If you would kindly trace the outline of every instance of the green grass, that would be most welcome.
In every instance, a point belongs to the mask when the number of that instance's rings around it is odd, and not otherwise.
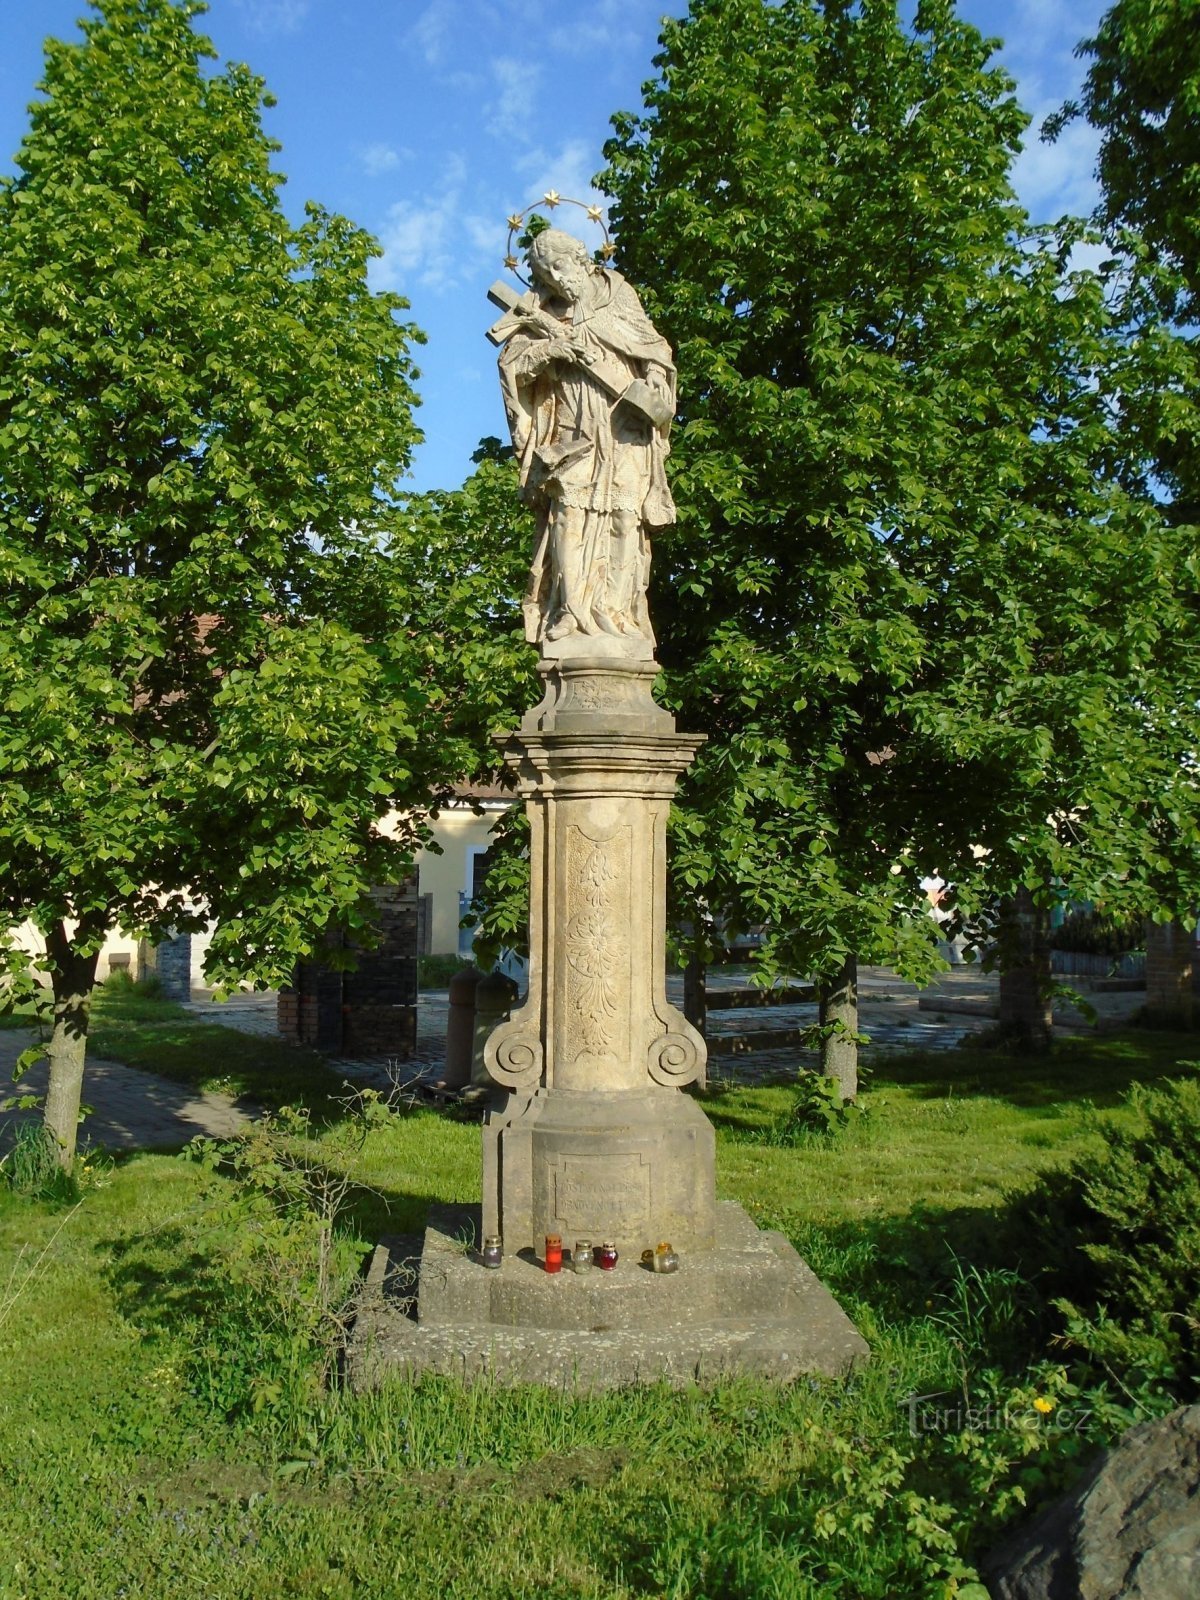
[[[138,1591],[159,1600],[299,1597],[644,1600],[915,1600],[957,1592],[914,1548],[909,1523],[937,1504],[969,1559],[994,1538],[998,1496],[979,1461],[908,1437],[906,1395],[950,1388],[1003,1357],[1006,1320],[998,1261],[1006,1195],[1093,1138],[1087,1103],[1116,1104],[1124,1087],[1200,1054],[1196,1039],[1140,1034],[1063,1047],[1044,1065],[973,1050],[887,1061],[872,1080],[869,1117],[841,1141],[772,1142],[793,1098],[787,1086],[712,1093],[704,1105],[717,1126],[720,1189],[793,1237],[870,1339],[872,1364],[854,1379],[771,1390],[747,1382],[679,1392],[656,1388],[585,1399],[540,1390],[397,1380],[375,1396],[316,1389],[291,1404],[226,1410],[233,1367],[267,1362],[266,1345],[287,1322],[283,1310],[236,1291],[249,1233],[230,1181],[182,1158],[138,1155],[86,1175],[79,1208],[31,1203],[0,1189],[0,1340],[21,1380],[0,1386],[0,1600],[104,1600]],[[317,1140],[331,1163],[348,1162],[357,1185],[340,1242],[342,1268],[351,1276],[380,1231],[418,1228],[431,1201],[478,1197],[479,1129],[421,1112],[375,1129],[351,1159],[332,1125]],[[1027,1458],[1032,1493],[1050,1492],[1071,1472],[1070,1437]],[[956,1257],[978,1268],[968,1299],[956,1292]],[[163,1017],[143,1029],[203,1028]]]

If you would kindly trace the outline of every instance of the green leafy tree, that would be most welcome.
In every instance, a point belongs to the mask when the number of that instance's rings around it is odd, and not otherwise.
[[[1119,0],[1101,18],[1094,36],[1081,42],[1078,53],[1090,62],[1080,101],[1068,102],[1043,130],[1052,139],[1081,112],[1101,134],[1098,174],[1102,193],[1096,216],[1124,267],[1119,313],[1131,351],[1174,333],[1171,367],[1153,388],[1123,405],[1120,422],[1155,460],[1155,476],[1147,491],[1166,505],[1166,514],[1194,544],[1200,517],[1200,346],[1195,332],[1200,313],[1200,7],[1195,0]],[[1163,747],[1162,895],[1167,913],[1190,926],[1194,919],[1200,836],[1196,821],[1195,687],[1200,680],[1200,606],[1193,597],[1192,628],[1176,649],[1174,682],[1159,695],[1151,726]]]
[[[1098,173],[1102,188],[1101,218],[1107,225],[1132,228],[1157,255],[1181,270],[1177,311],[1181,322],[1195,322],[1200,308],[1200,4],[1195,0],[1119,0],[1102,16],[1095,35],[1081,43],[1078,53],[1091,61],[1080,102],[1069,102],[1046,126],[1052,138],[1081,111],[1101,133]]]
[[[211,71],[212,46],[194,31],[195,0],[96,0],[78,43],[48,42],[45,73],[13,178],[0,181],[0,573],[0,895],[10,980],[23,976],[14,930],[27,918],[44,938],[54,998],[46,1121],[67,1163],[75,1143],[90,995],[101,941],[114,925],[155,935],[216,918],[210,972],[218,979],[279,983],[327,925],[360,929],[367,887],[400,869],[412,841],[381,837],[375,822],[390,803],[423,792],[432,759],[399,637],[361,630],[384,569],[374,523],[415,442],[410,344],[419,334],[396,317],[404,301],[368,290],[365,268],[378,247],[347,220],[310,205],[298,227],[285,218],[261,120],[264,85],[242,65]]]
[[[1174,626],[1178,585],[1157,512],[1127,488],[1138,462],[1108,478],[1117,361],[1102,281],[1066,265],[1076,233],[1033,237],[1008,181],[1027,121],[985,41],[942,0],[920,4],[909,28],[892,0],[693,0],[687,18],[666,23],[643,114],[617,116],[601,182],[613,197],[622,268],[641,285],[648,311],[678,350],[680,409],[672,467],[680,524],[662,542],[652,603],[670,692],[683,726],[709,734],[676,816],[675,887],[697,926],[710,914],[769,929],[764,965],[817,973],[825,1000],[825,1071],[855,1092],[855,960],[883,961],[920,980],[937,964],[921,879],[936,873],[956,883],[958,916],[1029,883],[1108,881],[1106,851],[1146,759],[1129,733],[1131,705],[1160,631]],[[1133,773],[1105,766],[1118,749]],[[1123,375],[1143,382],[1149,356]]]
[[[475,469],[459,489],[404,494],[385,518],[388,590],[380,599],[380,625],[403,618],[406,650],[419,702],[438,729],[438,763],[441,785],[495,778],[501,761],[493,736],[509,731],[539,695],[535,656],[524,641],[520,600],[526,585],[534,538],[532,517],[520,503],[518,478],[511,448],[487,437],[472,457]]]
[[[1162,317],[1179,333],[1190,360],[1143,415],[1130,414],[1126,424],[1151,430],[1158,463],[1160,489],[1171,499],[1178,522],[1200,523],[1200,426],[1200,345],[1194,332],[1200,317],[1200,3],[1196,0],[1119,0],[1102,16],[1095,35],[1081,43],[1077,52],[1090,62],[1080,101],[1070,101],[1045,125],[1045,136],[1055,139],[1067,123],[1082,114],[1101,134],[1097,173],[1102,191],[1096,218],[1116,248],[1130,259],[1132,286],[1123,309],[1131,338],[1143,337],[1148,321]]]

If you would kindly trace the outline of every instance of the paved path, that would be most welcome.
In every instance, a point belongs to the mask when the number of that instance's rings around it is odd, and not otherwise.
[[[94,1109],[81,1126],[81,1147],[97,1146],[109,1149],[177,1149],[199,1134],[223,1139],[247,1125],[250,1117],[228,1096],[200,1091],[121,1064],[88,1057],[83,1100]],[[47,1069],[44,1063],[32,1068],[14,1087],[10,1075],[21,1052],[36,1041],[33,1032],[0,1031],[0,1099],[12,1092],[45,1093]],[[0,1113],[0,1150],[8,1147],[15,1125],[38,1118],[38,1111]]]
[[[248,1114],[227,1096],[194,1090],[149,1073],[106,1061],[88,1059],[85,1100],[95,1108],[84,1124],[83,1142],[112,1149],[177,1148],[199,1134],[225,1138],[247,1124]],[[870,1039],[866,1059],[895,1050],[948,1049],[994,1023],[998,980],[973,968],[953,968],[923,992],[882,968],[864,968],[860,974],[860,1028]],[[749,1084],[760,1083],[814,1063],[817,1054],[798,1045],[755,1047],[754,1035],[815,1025],[817,1005],[727,1009],[709,1006],[710,1081]],[[379,1088],[437,1082],[442,1075],[448,1002],[445,990],[420,995],[416,1052],[410,1060],[330,1058],[330,1071],[343,1080]],[[186,1008],[200,1020],[215,1022],[258,1037],[277,1037],[274,994],[243,994],[225,1002],[195,999]],[[1100,1028],[1119,1026],[1144,1004],[1144,992],[1089,994]],[[9,1077],[19,1053],[33,1041],[30,1032],[0,1032],[0,1098],[9,1092]],[[1056,1028],[1063,1033],[1087,1032],[1093,1026],[1071,1007],[1055,1009]],[[0,1151],[17,1123],[38,1113],[0,1113]],[[45,1066],[33,1069],[19,1087],[38,1093],[45,1091]],[[714,973],[709,988],[741,987],[745,980]],[[670,977],[667,992],[674,1003],[682,1004],[682,979]],[[745,1044],[725,1053],[722,1042]]]

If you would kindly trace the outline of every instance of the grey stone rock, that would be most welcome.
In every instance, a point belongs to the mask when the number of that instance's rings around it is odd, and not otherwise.
[[[994,1600],[1196,1600],[1200,1593],[1200,1404],[1133,1427],[1111,1451],[1103,1452],[1076,1488],[1022,1527],[986,1559],[982,1571]]]

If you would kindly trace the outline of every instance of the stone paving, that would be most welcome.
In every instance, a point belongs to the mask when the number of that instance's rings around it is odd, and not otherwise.
[[[83,1100],[93,1108],[81,1127],[80,1149],[178,1149],[197,1135],[226,1138],[249,1124],[249,1115],[228,1096],[205,1092],[118,1063],[88,1057]],[[45,1094],[48,1067],[43,1063],[33,1067],[10,1092],[11,1073],[20,1054],[36,1041],[33,1031],[0,1031],[0,1098],[11,1092]],[[18,1124],[38,1119],[38,1111],[13,1111],[0,1114],[0,1151],[8,1147]]]
[[[197,1134],[224,1138],[245,1126],[251,1114],[225,1095],[201,1092],[117,1063],[88,1059],[85,1099],[94,1109],[84,1124],[83,1143],[110,1148],[178,1148]],[[952,968],[922,992],[882,968],[864,968],[860,974],[860,1028],[871,1042],[863,1048],[866,1058],[894,1050],[948,1050],[995,1023],[998,980],[973,968]],[[727,1085],[763,1083],[816,1063],[816,1053],[794,1039],[817,1022],[817,1006],[811,1002],[777,1007],[725,1008],[709,1003],[709,1082]],[[448,1003],[445,990],[420,994],[416,1051],[410,1060],[329,1057],[330,1071],[343,1081],[383,1089],[433,1087],[442,1075]],[[259,1037],[277,1037],[275,995],[247,993],[222,1002],[198,996],[186,1006],[193,1015]],[[1145,1003],[1143,992],[1088,994],[1098,1016],[1094,1025],[1069,1005],[1055,1006],[1055,1027],[1064,1034],[1121,1026]],[[10,1074],[20,1052],[32,1042],[32,1033],[0,1031],[0,1095],[7,1093]],[[0,1113],[0,1151],[11,1139],[13,1127],[37,1112]],[[710,996],[746,984],[743,978],[713,972],[709,981]],[[33,1069],[21,1083],[21,1091],[44,1092],[45,1066]],[[668,977],[668,995],[675,1004],[682,1004],[682,979]],[[783,1030],[794,1042],[777,1043]]]

